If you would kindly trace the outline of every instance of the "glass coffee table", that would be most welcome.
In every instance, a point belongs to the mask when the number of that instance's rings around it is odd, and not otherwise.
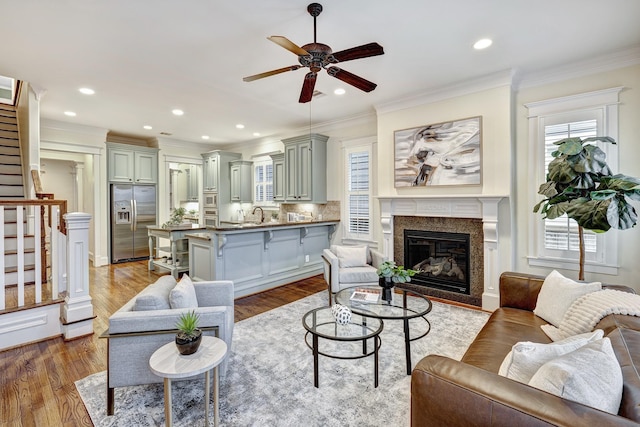
[[[306,330],[305,341],[308,347],[312,349],[314,360],[314,385],[317,389],[319,385],[318,364],[319,355],[336,359],[360,359],[374,354],[374,385],[378,388],[378,351],[381,345],[381,340],[379,335],[383,328],[383,321],[378,318],[373,318],[353,313],[350,322],[345,325],[337,324],[330,307],[321,307],[312,310],[305,314],[302,320],[303,325]],[[332,348],[336,351],[329,354],[328,350],[319,351],[319,338],[326,340],[347,342],[362,341],[362,354],[346,351],[339,353],[338,350],[346,350],[339,345]],[[367,339],[373,339],[373,349],[368,352],[367,345]],[[308,342],[311,335],[311,343]]]
[[[394,288],[393,291],[400,291],[402,293],[392,292],[393,297],[391,301],[384,301],[380,296],[376,302],[364,302],[350,299],[356,289],[371,292],[378,291],[382,296],[382,288],[376,285],[369,285],[346,288],[338,292],[335,296],[335,302],[342,305],[349,307],[353,313],[373,319],[388,320],[402,320],[404,325],[404,330],[406,361],[407,375],[410,375],[412,368],[410,343],[424,337],[430,332],[431,326],[429,321],[425,316],[432,310],[432,303],[425,295],[406,289]],[[417,336],[412,338],[410,334],[409,320],[417,318],[423,319],[426,325],[426,331]]]

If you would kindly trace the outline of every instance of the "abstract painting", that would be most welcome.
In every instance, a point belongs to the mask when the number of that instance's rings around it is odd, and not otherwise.
[[[481,164],[482,116],[427,125],[408,129],[394,131],[395,153],[395,187],[462,185],[481,185]]]

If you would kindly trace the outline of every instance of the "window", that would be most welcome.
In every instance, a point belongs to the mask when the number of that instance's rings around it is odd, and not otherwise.
[[[571,251],[579,252],[578,224],[574,221],[565,215],[552,220],[548,219],[544,219],[544,246],[546,250]],[[593,119],[576,122],[562,123],[545,126],[544,131],[545,157],[545,175],[548,171],[548,165],[553,159],[552,154],[556,149],[554,142],[565,138],[574,137],[578,137],[585,138],[598,136],[598,120]],[[595,233],[589,230],[584,230],[583,238],[584,240],[586,253],[597,253],[597,243]]]
[[[269,158],[259,158],[254,160],[254,205],[261,206],[265,206],[276,205],[273,201],[273,169],[272,160]]]
[[[359,145],[351,145],[345,146],[345,208],[344,212],[346,217],[344,221],[345,227],[345,239],[362,240],[372,240],[372,235],[371,214],[372,210],[371,205],[371,187],[370,182],[371,170],[372,147],[371,142],[363,145],[361,141]]]
[[[3,76],[0,76],[0,103],[10,104],[13,105],[15,100],[16,90],[16,81],[15,79]]]
[[[529,205],[533,207],[542,197],[537,193],[540,185],[546,181],[547,167],[553,159],[551,154],[556,148],[554,142],[567,137],[610,136],[617,140],[617,132],[618,94],[622,88],[615,88],[606,90],[526,104],[529,111],[529,126],[530,158],[536,159],[531,164],[532,169]],[[546,220],[538,213],[532,213],[533,233],[529,239],[529,265],[578,270],[578,224],[565,215],[553,220]],[[595,233],[584,229],[585,255],[585,271],[612,274],[617,274],[617,233]],[[608,164],[615,173],[618,162],[616,145],[598,143],[599,147],[605,152]]]

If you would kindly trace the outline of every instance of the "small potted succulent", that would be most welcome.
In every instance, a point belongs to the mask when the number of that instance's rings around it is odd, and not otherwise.
[[[199,324],[199,316],[193,310],[188,312],[184,312],[179,318],[176,324],[178,331],[175,338],[176,345],[181,355],[189,355],[195,353],[198,349],[202,340],[202,331],[198,328]]]
[[[411,281],[411,276],[415,275],[417,271],[409,269],[405,269],[404,266],[399,266],[393,261],[384,261],[377,270],[377,273],[379,277],[379,285],[383,288],[382,299],[386,301],[391,301],[391,296],[392,294],[391,289],[398,283],[405,283]]]

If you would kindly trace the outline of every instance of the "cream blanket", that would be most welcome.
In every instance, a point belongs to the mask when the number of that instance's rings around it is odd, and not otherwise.
[[[595,326],[601,319],[610,314],[620,314],[625,315],[640,316],[640,295],[616,290],[605,289],[584,295],[574,301],[565,314],[558,328],[550,324],[542,325],[541,327],[544,333],[554,341],[557,341],[575,335],[592,331]]]

